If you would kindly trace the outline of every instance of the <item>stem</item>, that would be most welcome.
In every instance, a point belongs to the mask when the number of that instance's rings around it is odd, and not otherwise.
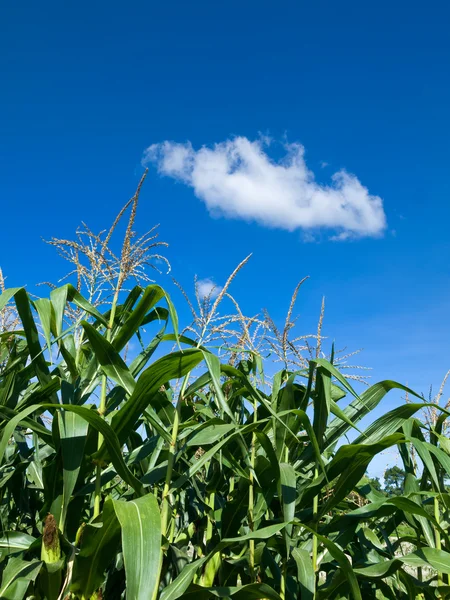
[[[177,402],[176,407],[169,450],[168,461],[164,486],[161,499],[161,531],[163,536],[166,536],[169,517],[169,503],[167,498],[169,494],[176,451],[176,445],[179,429],[181,408],[184,397],[184,393],[189,379],[189,373],[185,376]],[[154,594],[152,600],[156,600],[158,594],[164,550],[161,544],[160,558],[160,562]]]
[[[285,599],[286,589],[286,566],[287,568],[286,561],[283,566],[283,570],[280,585],[280,596],[283,600]]]
[[[434,513],[435,519],[438,525],[440,522],[440,515],[438,499],[436,496],[434,499]],[[441,550],[441,536],[439,530],[435,527],[435,541],[437,550]],[[438,571],[437,575],[437,579],[438,585],[442,585],[443,581],[442,573]]]
[[[251,471],[250,475],[249,496],[249,506],[248,515],[249,525],[250,531],[254,531],[254,481],[253,474]],[[249,565],[251,582],[254,582],[255,576],[254,568],[255,554],[255,541],[250,539],[249,544]],[[254,465],[254,451],[252,447],[251,462],[252,460],[252,468]],[[252,446],[255,444],[252,442]]]
[[[165,535],[167,527],[169,514],[169,505],[167,499],[169,494],[176,451],[176,443],[179,429],[181,408],[184,397],[185,388],[186,388],[188,380],[188,374],[184,380],[181,388],[176,407],[169,450],[168,462],[164,486],[162,494],[162,501],[161,522],[162,534]]]
[[[81,353],[81,349],[84,338],[84,330],[82,330],[79,340],[78,345],[76,349],[76,353],[75,362],[77,370],[79,366]]]
[[[314,534],[313,540],[312,557],[312,561],[314,573],[318,572],[317,571],[317,567],[318,545],[318,541],[316,536]],[[314,529],[317,530],[318,501],[318,495],[313,498],[313,517]],[[316,465],[314,472],[314,479],[317,479],[318,475],[318,469]]]
[[[256,457],[256,436],[254,432],[252,435],[251,454],[250,464],[251,463],[249,494],[249,508],[248,513],[249,527],[251,531],[254,531],[254,475],[253,475]],[[249,566],[251,582],[255,582],[255,540],[249,540]],[[257,402],[255,398],[253,406],[253,421],[257,422]]]
[[[209,543],[211,542],[213,535],[213,523],[214,519],[209,516],[208,515],[208,520],[206,534],[206,551],[208,551]],[[215,493],[211,492],[208,499],[207,503],[210,508],[214,513],[215,505]]]
[[[101,494],[101,475],[102,469],[100,464],[96,464],[96,478],[95,482],[94,501],[94,519],[100,514]],[[99,448],[104,437],[99,434]]]
[[[97,464],[96,471],[96,476],[94,498],[94,519],[100,514],[101,494],[101,476],[102,468],[100,464]],[[111,341],[112,329],[114,321],[120,288],[117,285],[112,304],[108,328],[106,334],[106,338],[109,343]],[[102,383],[100,401],[98,412],[103,419],[106,411],[107,379],[107,375],[102,375]],[[103,437],[99,432],[98,437],[98,449],[99,451],[103,443]]]

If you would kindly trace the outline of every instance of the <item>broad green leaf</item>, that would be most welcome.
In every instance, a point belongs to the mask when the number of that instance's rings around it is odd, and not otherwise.
[[[378,501],[372,502],[359,508],[349,512],[344,519],[359,518],[367,520],[379,514],[383,508],[393,507],[406,513],[424,518],[433,523],[435,527],[443,531],[441,527],[436,522],[435,518],[430,514],[420,505],[408,498],[400,496],[396,497],[386,497]]]
[[[50,379],[50,375],[48,367],[42,351],[37,328],[33,318],[29,297],[24,288],[20,288],[14,295],[17,309],[23,325],[27,341],[31,359],[35,369],[36,375],[41,385],[45,385]],[[53,400],[56,402],[56,398]]]
[[[220,360],[217,356],[206,351],[203,351],[203,355],[209,371],[219,406],[230,418],[233,423],[235,423],[235,417],[227,402],[223,393],[220,380],[221,372]]]
[[[313,600],[315,591],[315,575],[310,554],[307,550],[296,548],[292,552],[292,556],[296,562],[297,568],[297,577],[302,600]]]
[[[133,429],[136,423],[152,400],[152,396],[158,391],[161,386],[171,380],[181,378],[199,364],[203,357],[201,351],[197,350],[186,350],[183,352],[175,352],[167,356],[162,357],[145,370],[139,378],[133,393],[123,407],[114,414],[111,423],[112,428],[121,442],[124,443]]]
[[[333,415],[341,420],[347,424],[351,428],[355,429],[362,435],[364,435],[362,431],[354,424],[352,422],[345,413],[338,405],[334,400],[331,400],[330,407],[330,411]]]
[[[89,302],[83,297],[73,285],[67,283],[67,301],[72,302],[87,313],[94,317],[99,321],[105,326],[108,327],[108,320]]]
[[[225,435],[230,432],[236,428],[236,426],[232,424],[212,424],[208,426],[208,423],[207,426],[202,428],[202,429],[189,438],[187,444],[190,446],[202,446],[217,442],[219,440]]]
[[[63,465],[63,493],[61,513],[59,527],[64,532],[65,523],[67,515],[68,506],[73,493],[83,459],[85,442],[88,429],[88,422],[79,415],[74,412],[62,411],[58,411],[59,427],[61,448]]]
[[[418,411],[429,405],[426,403],[407,403],[388,412],[371,424],[354,442],[356,444],[372,444],[378,442],[379,440],[396,432],[400,429],[406,419],[408,419]]]
[[[316,388],[313,397],[314,412],[313,429],[320,448],[323,449],[323,438],[331,409],[331,377],[329,371],[325,368],[319,366],[316,375]]]
[[[301,523],[298,523],[299,526],[303,527],[316,537],[321,544],[327,549],[329,553],[338,563],[349,584],[350,590],[354,600],[362,600],[360,589],[355,575],[352,566],[342,550],[331,540],[327,539],[326,537],[319,534],[313,529]]]
[[[2,581],[0,587],[0,598],[3,600],[22,600],[26,594],[29,584],[36,579],[41,569],[42,561],[25,561],[19,558],[11,557],[2,575]]]
[[[299,422],[305,430],[311,442],[311,446],[312,446],[315,457],[317,463],[325,474],[325,469],[319,446],[313,426],[312,426],[308,416],[303,410],[294,409],[288,412],[296,416]],[[298,439],[299,438],[295,437],[295,442],[298,443]],[[283,413],[279,413],[279,417],[283,415]]]
[[[104,504],[102,515],[92,524],[85,524],[81,540],[81,549],[75,559],[73,577],[71,590],[76,594],[81,595],[83,599],[88,599],[103,583],[105,576],[105,571],[114,559],[120,542],[120,525],[111,499],[107,499]]]
[[[11,288],[4,290],[0,296],[0,311],[2,310],[21,288]]]
[[[33,431],[38,434],[40,438],[48,444],[52,446],[54,445],[51,433],[46,427],[36,420],[34,420],[31,418],[26,417],[21,421],[20,425]],[[8,421],[17,416],[18,412],[14,410],[8,408],[5,406],[0,408],[0,418],[4,419]]]
[[[17,406],[17,410],[21,410],[26,407],[33,404],[49,402],[51,401],[55,394],[60,388],[60,381],[58,377],[53,377],[44,385],[39,385],[35,388],[30,387],[28,393],[24,394]]]
[[[123,458],[121,450],[121,446],[114,432],[104,419],[102,419],[96,411],[74,405],[64,405],[42,404],[40,405],[33,405],[20,412],[17,416],[10,420],[5,427],[0,442],[0,464],[3,459],[7,445],[12,434],[18,425],[24,418],[36,411],[41,410],[53,410],[57,408],[67,411],[76,413],[82,417],[103,436],[105,445],[110,456],[112,462],[121,478],[139,493],[141,493],[142,485],[138,479],[133,475],[126,465]]]
[[[50,293],[50,300],[53,308],[54,324],[54,330],[53,332],[55,337],[59,337],[62,335],[63,327],[64,312],[66,307],[68,291],[67,286],[63,286],[58,288],[53,289]]]
[[[376,455],[390,447],[399,443],[405,438],[400,434],[395,434],[385,438],[378,443],[369,445],[367,444],[353,444],[341,446],[333,459],[326,468],[326,474],[328,481],[332,482],[337,477],[339,478],[333,487],[333,494],[321,508],[320,513],[324,514],[341,501],[353,489],[363,476],[369,464]],[[308,498],[312,498],[318,491],[317,486],[319,486],[319,491],[322,484],[318,483],[308,489],[306,494]]]
[[[43,298],[34,301],[34,305],[38,313],[41,322],[42,328],[49,353],[51,359],[51,334],[52,320],[54,320],[54,317],[52,305],[49,299]]]
[[[236,587],[210,587],[206,589],[203,587],[196,585],[191,586],[182,596],[182,600],[209,600],[213,597],[222,598],[233,598],[233,600],[281,600],[281,596],[267,584],[261,583],[254,583]]]
[[[153,597],[156,585],[159,579],[158,574],[160,565],[161,531],[161,523],[159,507],[154,495],[151,493],[136,500],[125,501],[114,501],[113,505],[121,526],[122,544],[126,575],[127,597],[131,600],[146,600]]]
[[[27,550],[35,540],[35,538],[29,534],[17,531],[5,531],[0,538],[0,550],[5,549],[11,553],[23,551]]]
[[[401,558],[402,562],[410,566],[420,566],[424,562],[437,571],[450,575],[450,553],[435,548],[423,547],[423,548]]]
[[[394,381],[386,380],[375,384],[364,392],[358,397],[347,407],[343,411],[347,418],[354,424],[358,422],[372,411],[380,402],[388,392],[394,389],[399,389],[407,392],[412,395],[417,396],[412,390]],[[340,417],[333,420],[329,425],[326,431],[326,447],[329,447],[337,442],[350,428],[347,422],[343,422]],[[364,443],[366,438],[362,434],[360,443]]]
[[[420,488],[419,483],[413,473],[407,472],[406,473],[404,488],[404,494],[413,502],[421,507],[422,503],[420,493]],[[428,545],[434,548],[435,544],[435,536],[428,516],[413,515],[408,518],[415,520],[419,523]],[[409,458],[409,449],[405,444],[404,448]],[[404,514],[407,516],[408,512]]]
[[[433,454],[444,470],[448,477],[450,477],[450,458],[444,451],[437,447],[432,444],[429,444],[429,453]]]
[[[190,585],[193,580],[195,575],[200,567],[205,563],[208,557],[203,557],[185,566],[177,577],[166,587],[162,591],[160,595],[160,600],[175,600],[181,597]]]
[[[276,412],[278,418],[273,420],[273,428],[275,433],[274,440],[277,457],[279,461],[283,461],[285,457],[285,453],[289,444],[294,438],[288,433],[293,430],[290,428],[294,425],[295,419],[291,411],[296,408],[294,393],[294,381],[295,375],[290,375],[285,384],[279,391],[276,403],[271,404],[271,408]]]
[[[214,553],[236,543],[239,543],[250,540],[265,540],[269,539],[284,529],[288,523],[284,522],[283,522],[267,526],[241,536],[230,538],[225,538],[219,542],[215,549],[211,551],[210,556]]]
[[[256,437],[264,451],[267,457],[271,464],[274,473],[275,479],[279,480],[280,473],[280,469],[278,460],[273,447],[272,443],[269,438],[266,434],[260,431],[256,430],[255,433]]]
[[[429,473],[434,485],[434,490],[439,490],[440,484],[439,477],[434,463],[431,454],[431,452],[434,447],[432,444],[422,441],[414,437],[409,439],[420,457],[422,461]],[[444,453],[445,458],[449,458],[445,455]]]
[[[402,564],[415,568],[420,567],[430,567],[435,570],[445,574],[450,574],[450,553],[433,548],[425,547],[404,556],[399,556],[394,559],[373,564],[365,567],[355,568],[354,571],[360,576],[370,578],[383,578],[400,568]]]
[[[294,519],[295,511],[295,505],[297,496],[296,489],[296,476],[294,468],[291,464],[285,463],[280,463],[280,495],[282,500],[283,512],[283,520],[288,523]],[[292,532],[292,525],[286,525],[286,532],[287,536],[290,536]],[[286,543],[288,554],[289,556],[289,540],[286,538]]]
[[[137,305],[122,325],[118,329],[111,342],[115,350],[118,351],[122,350],[128,342],[138,330],[147,314],[150,309],[161,299],[166,295],[163,289],[157,285],[150,285],[145,288],[144,292]]]
[[[106,375],[125,389],[130,396],[135,388],[136,384],[127,366],[121,357],[108,340],[104,337],[91,325],[85,321],[82,321],[81,324],[88,338],[97,359]]]
[[[361,398],[355,391],[352,387],[349,382],[330,362],[325,359],[319,358],[309,360],[311,364],[315,364],[320,367],[325,371],[331,376],[335,377],[348,392],[354,397],[361,400]],[[331,396],[331,387],[330,389],[330,398]]]

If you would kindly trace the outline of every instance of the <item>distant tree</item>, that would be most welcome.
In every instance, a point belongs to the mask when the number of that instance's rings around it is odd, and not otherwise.
[[[397,466],[389,467],[385,472],[384,477],[384,490],[388,495],[392,496],[397,496],[403,494],[404,485],[405,471]]]
[[[368,482],[371,486],[373,488],[377,491],[382,491],[382,488],[381,483],[378,477],[374,477],[376,478],[370,478],[369,477]]]

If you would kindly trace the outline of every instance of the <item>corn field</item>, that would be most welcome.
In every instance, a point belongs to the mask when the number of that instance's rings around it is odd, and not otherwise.
[[[190,326],[180,327],[176,309],[165,289],[148,280],[146,268],[155,264],[158,242],[153,231],[137,240],[132,234],[140,187],[104,238],[84,228],[75,242],[53,238],[50,243],[73,264],[74,283],[62,282],[38,299],[24,288],[3,288],[0,298],[0,516],[0,599],[92,599],[165,600],[254,599],[285,600],[445,598],[450,592],[449,496],[445,480],[450,476],[450,443],[444,432],[450,412],[394,381],[380,381],[358,393],[337,352],[323,355],[320,319],[317,335],[292,337],[294,296],[282,331],[267,316],[246,318],[237,306],[234,315],[219,315],[218,304],[226,300],[235,306],[227,285],[198,299]],[[392,497],[374,489],[365,475],[372,459],[389,448],[398,449],[405,473],[404,494]],[[361,430],[360,422],[374,410],[391,390],[401,390],[410,399]],[[127,209],[131,211],[121,252],[109,251],[114,229]],[[436,417],[432,422],[422,419],[423,411],[431,408]],[[268,352],[280,362],[275,374]],[[129,353],[131,342],[140,350]]]

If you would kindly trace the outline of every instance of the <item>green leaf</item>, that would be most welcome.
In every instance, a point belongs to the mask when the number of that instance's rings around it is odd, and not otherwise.
[[[300,597],[304,600],[313,600],[315,591],[315,575],[310,554],[307,550],[296,548],[292,552],[292,556],[296,562],[298,575],[298,580],[300,591]]]
[[[204,587],[196,585],[191,586],[188,591],[183,594],[182,599],[201,600],[210,600],[211,596],[219,598],[226,598],[233,597],[234,600],[256,600],[260,599],[273,600],[281,600],[281,596],[267,584],[262,583],[254,583],[236,587],[210,587],[206,589]]]
[[[450,574],[450,554],[442,550],[426,547],[424,547],[414,552],[403,556],[399,556],[394,559],[373,564],[365,567],[355,568],[354,571],[360,576],[367,578],[383,578],[393,573],[403,564],[414,568],[423,567],[430,567],[435,570],[445,574]]]
[[[199,471],[205,464],[211,460],[224,445],[240,436],[253,430],[259,424],[253,423],[238,429],[233,433],[224,439],[223,439],[205,453],[198,459],[194,459],[196,462],[191,463],[182,475],[172,483],[172,491],[181,487]]]
[[[69,284],[65,286],[67,289],[67,301],[72,302],[87,313],[94,317],[99,321],[105,326],[108,327],[109,325],[108,320],[90,303],[83,297],[73,285]]]
[[[118,501],[112,502],[121,526],[122,536],[122,545],[126,575],[127,597],[131,600],[147,600],[153,597],[156,585],[159,579],[158,574],[160,563],[161,533],[161,522],[158,504],[154,495],[151,493],[138,499],[126,502]]]
[[[152,400],[152,396],[157,393],[161,386],[171,380],[180,378],[190,371],[201,362],[203,356],[201,351],[188,349],[183,352],[175,352],[167,356],[162,357],[145,370],[139,378],[133,393],[123,407],[115,413],[111,421],[111,425],[117,436],[122,443],[126,441],[138,420]]]
[[[112,345],[116,351],[120,351],[134,335],[137,332],[148,312],[160,299],[166,296],[164,291],[159,285],[150,285],[145,288],[144,292],[137,305],[122,325],[118,329],[112,340]]]
[[[319,534],[313,529],[299,522],[299,526],[303,527],[315,536],[322,545],[327,549],[329,553],[338,563],[349,584],[350,590],[354,600],[362,600],[361,594],[357,579],[354,573],[352,566],[342,550],[331,540]]]
[[[423,547],[423,548],[401,558],[402,562],[410,566],[419,566],[425,563],[432,567],[436,571],[449,575],[450,573],[450,553],[434,548]]]
[[[54,318],[52,304],[49,299],[43,298],[34,301],[34,305],[39,315],[47,346],[47,348],[51,356],[51,331],[52,321]]]
[[[203,557],[185,566],[177,577],[166,587],[161,591],[160,600],[175,600],[181,597],[191,583],[198,569],[204,564],[208,557]]]
[[[52,436],[50,431],[44,426],[37,421],[27,417],[26,417],[21,420],[20,425],[22,427],[28,428],[38,434],[41,439],[51,446],[54,445]],[[3,406],[4,407],[0,407],[0,417],[8,421],[16,416],[17,416],[18,412],[7,407]]]
[[[370,444],[377,443],[379,440],[396,432],[400,429],[404,422],[418,411],[427,406],[427,403],[409,403],[398,407],[393,410],[388,412],[371,424],[354,442],[356,444]]]
[[[412,395],[417,396],[412,390],[394,381],[386,380],[375,384],[365,391],[343,410],[344,415],[354,424],[370,413],[380,402],[389,391],[393,389],[398,389],[406,391]],[[334,444],[349,430],[350,426],[339,417],[333,420],[329,425],[326,431],[326,447],[330,447]],[[361,435],[361,443],[367,442],[365,435]]]
[[[265,452],[267,457],[271,464],[276,481],[280,476],[280,470],[279,463],[272,444],[268,436],[264,433],[260,431],[255,431],[255,434],[258,440]]]
[[[0,442],[0,464],[3,459],[7,445],[12,434],[20,422],[27,416],[38,410],[53,410],[57,408],[78,414],[84,419],[93,427],[102,434],[104,441],[112,462],[117,472],[122,478],[126,482],[138,492],[136,493],[142,493],[142,484],[132,473],[127,467],[122,455],[121,446],[114,432],[104,419],[101,418],[97,412],[75,405],[63,405],[41,404],[31,406],[22,411],[7,423],[4,429]]]
[[[130,396],[132,394],[136,386],[134,379],[129,371],[128,367],[109,341],[104,337],[91,325],[85,321],[82,321],[81,324],[88,338],[97,359],[106,375],[125,389]]]
[[[36,375],[41,385],[45,385],[50,379],[50,373],[40,345],[38,331],[32,315],[31,307],[28,295],[24,288],[20,288],[14,296],[18,312],[23,325],[27,341],[31,359],[35,369]]]
[[[203,350],[203,355],[209,371],[218,403],[220,407],[230,418],[233,423],[236,423],[234,415],[227,402],[223,393],[220,380],[221,374],[221,367],[219,358],[215,355]]]
[[[12,553],[17,552],[28,550],[31,544],[35,542],[35,538],[29,534],[17,531],[6,531],[0,538],[0,549],[5,549]]]
[[[3,573],[0,589],[0,598],[3,600],[22,600],[26,593],[30,582],[35,580],[41,569],[42,561],[34,561],[30,562],[14,557],[9,559],[8,563]]]
[[[202,429],[193,435],[187,442],[188,446],[202,446],[217,442],[219,440],[225,435],[231,431],[235,429],[235,425],[231,424],[220,424],[214,423],[210,424],[206,423],[206,426],[202,427]]]
[[[67,300],[68,290],[66,285],[61,287],[54,289],[50,292],[50,300],[53,307],[54,325],[54,330],[53,332],[55,337],[59,337],[62,335],[64,314],[66,306]]]
[[[329,372],[326,368],[320,367],[317,369],[316,380],[316,388],[313,397],[314,413],[313,428],[321,450],[323,447],[323,438],[326,428],[331,408],[331,377]]]
[[[435,518],[430,514],[420,505],[408,498],[400,496],[395,497],[387,497],[363,506],[348,513],[345,517],[347,519],[358,518],[366,520],[376,516],[380,513],[383,513],[382,509],[388,507],[392,507],[409,514],[424,518],[433,523],[435,527],[442,531],[442,528],[436,522]]]
[[[325,359],[318,358],[310,360],[310,363],[315,364],[320,367],[325,371],[331,376],[335,377],[341,384],[351,395],[357,399],[360,399],[360,397],[351,386],[348,381],[330,362]],[[331,394],[331,388],[330,390],[330,396]]]
[[[240,537],[223,539],[208,555],[191,563],[183,568],[179,576],[169,584],[161,593],[160,600],[175,600],[181,597],[191,583],[198,569],[209,559],[216,553],[231,545],[254,539],[259,539],[263,540],[268,539],[282,530],[286,526],[286,522],[269,526],[247,534]]]
[[[353,444],[341,446],[333,459],[326,468],[326,473],[328,481],[332,481],[337,477],[339,477],[333,488],[333,494],[322,506],[320,514],[324,514],[339,503],[356,485],[362,477],[371,461],[376,455],[390,447],[399,443],[405,439],[402,434],[394,434],[383,439],[378,443],[369,445],[365,444]],[[318,492],[313,485],[307,490],[308,498]]]
[[[24,289],[22,288],[10,288],[5,290],[1,295],[0,293],[0,311],[2,310],[15,295],[19,290]]]
[[[83,452],[85,444],[88,427],[87,421],[74,412],[62,411],[58,411],[59,427],[63,466],[63,493],[61,513],[59,528],[64,532],[65,523],[67,515],[68,506],[75,486],[84,456]]]
[[[71,591],[87,599],[102,585],[105,577],[104,573],[116,554],[120,539],[120,525],[113,506],[113,501],[108,498],[104,503],[102,515],[92,524],[86,524],[83,531],[80,551],[75,560]]]
[[[147,346],[131,363],[129,367],[130,372],[132,376],[136,378],[148,362],[158,347],[164,336],[165,331],[168,323],[164,323],[163,327],[159,331],[153,339]]]
[[[297,496],[296,489],[296,476],[294,468],[291,464],[285,463],[280,463],[280,493],[282,501],[283,511],[283,520],[289,523],[294,519],[295,511],[295,505]],[[287,525],[286,530],[287,536],[290,536],[292,532],[292,525]],[[286,539],[287,551],[289,556],[289,539]]]

